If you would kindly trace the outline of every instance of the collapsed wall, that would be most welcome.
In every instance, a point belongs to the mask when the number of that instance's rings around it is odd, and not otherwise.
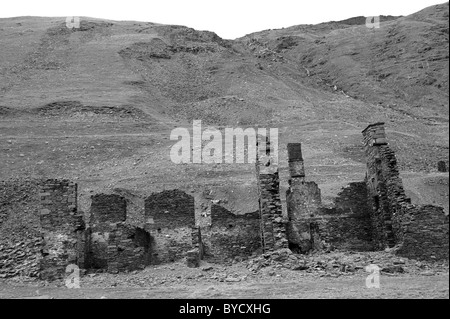
[[[300,143],[288,143],[289,169],[290,173],[289,188],[286,194],[287,210],[287,221],[282,215],[279,187],[278,165],[273,150],[267,138],[258,137],[256,171],[259,200],[259,211],[236,216],[221,205],[209,203],[196,204],[194,197],[178,189],[153,194],[145,200],[146,225],[143,229],[127,223],[127,201],[123,196],[100,194],[92,196],[90,218],[87,229],[82,214],[77,209],[77,185],[67,180],[48,180],[43,182],[40,190],[39,216],[42,235],[42,249],[39,263],[41,279],[63,278],[67,265],[74,264],[81,268],[106,270],[115,273],[119,271],[141,269],[147,265],[173,262],[185,257],[189,267],[198,267],[201,259],[220,262],[238,257],[249,256],[258,251],[271,251],[288,247],[295,252],[306,253],[310,251],[334,248],[357,251],[381,250],[387,247],[395,247],[399,255],[420,259],[448,259],[448,237],[449,221],[442,207],[430,205],[413,205],[406,196],[399,173],[394,152],[389,148],[385,134],[384,123],[376,123],[368,126],[363,132],[365,153],[367,158],[367,171],[365,181],[349,183],[337,196],[332,206],[323,206],[321,199],[321,191],[316,183],[305,180],[304,165]],[[13,274],[11,260],[7,262],[2,261],[0,275],[4,277]],[[0,210],[0,227],[10,218],[10,206]],[[16,191],[10,186],[7,191],[1,190],[2,198],[9,194]],[[0,256],[5,256],[3,243],[0,247]],[[18,253],[7,247],[9,255]],[[202,211],[196,215],[196,209]],[[204,213],[207,218],[200,218]]]
[[[150,234],[143,229],[131,225],[126,222],[127,216],[127,202],[124,197],[114,194],[98,194],[91,197],[90,223],[87,248],[86,268],[91,269],[102,269],[114,273],[121,271],[129,270],[142,269],[149,264],[150,256],[151,241]]]
[[[316,183],[311,181],[305,181],[304,161],[302,156],[301,143],[288,143],[288,157],[290,177],[289,188],[286,193],[287,211],[288,215],[287,234],[290,249],[299,253],[307,253],[312,250],[318,250],[335,248],[362,251],[369,251],[373,249],[371,237],[370,222],[370,210],[366,203],[367,191],[364,183],[351,183],[339,193],[331,207],[326,207],[322,205],[320,189]]]
[[[41,180],[35,179],[23,179],[15,178],[2,181],[0,181],[0,278],[5,278],[17,276],[24,276],[37,277],[39,274],[40,264],[40,252],[42,243],[40,225],[39,221],[40,217],[40,200],[39,193]]]
[[[318,186],[315,182],[307,182],[294,177],[289,182],[289,188],[286,193],[286,197],[288,217],[288,223],[287,227],[289,244],[290,248],[304,254],[314,248],[314,242],[319,242],[312,237],[314,236],[311,224],[321,204],[321,192]]]
[[[305,178],[304,163],[300,143],[290,143],[287,145],[288,151],[288,160],[290,177],[289,182],[289,188],[286,193],[286,198],[288,218],[287,231],[290,248],[298,252],[305,253],[309,251],[313,248],[313,239],[311,231],[311,225],[312,219],[321,204],[321,195],[320,190],[315,182],[306,182]]]
[[[65,276],[66,267],[71,264],[74,264],[81,268],[84,268],[85,246],[85,226],[82,215],[77,212],[77,184],[71,182],[67,180],[48,180],[43,183],[40,194],[41,203],[40,218],[43,239],[42,256],[40,263],[40,278],[49,280],[61,278]]]
[[[191,231],[193,249],[187,252],[186,255],[186,260],[187,266],[191,268],[198,267],[200,266],[200,262],[204,257],[204,245],[202,237],[201,228],[196,226],[197,227],[192,227],[192,233]]]
[[[284,248],[288,248],[288,244],[285,221],[282,215],[282,211],[279,187],[280,182],[279,178],[277,153],[274,148],[278,148],[277,144],[271,145],[269,138],[265,136],[258,135],[256,154],[256,171],[258,188],[259,200],[260,228],[261,245],[264,251],[270,251]]]
[[[146,229],[151,233],[153,242],[151,264],[169,263],[179,260],[185,257],[187,252],[193,249],[197,245],[198,239],[193,241],[192,231],[195,226],[195,204],[194,197],[180,190],[167,190],[159,193],[155,193],[145,199],[145,207]]]
[[[411,200],[406,197],[402,181],[400,177],[394,152],[388,145],[385,133],[384,123],[376,123],[368,126],[363,132],[365,149],[367,160],[367,171],[365,180],[368,190],[368,199],[372,207],[372,221],[375,243],[379,249],[396,246],[398,254],[406,257],[424,259],[431,258],[444,259],[448,258],[449,248],[448,236],[449,226],[448,216],[446,216],[442,207],[427,205],[420,206],[411,204]]]
[[[238,257],[246,257],[251,255],[261,247],[259,226],[260,226],[259,212],[256,212],[238,215],[233,214],[222,206],[213,204],[211,207],[211,225],[203,228],[202,235],[205,251],[205,260],[220,262]]]
[[[331,246],[342,250],[357,251],[371,251],[375,248],[373,246],[370,213],[370,208],[367,203],[367,189],[364,182],[352,182],[347,185],[337,195],[331,207],[320,207],[311,221],[311,230],[314,248],[319,249],[327,249]]]

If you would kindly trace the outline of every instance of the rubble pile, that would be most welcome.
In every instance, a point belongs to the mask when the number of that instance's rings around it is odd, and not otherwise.
[[[42,242],[41,238],[35,237],[15,242],[8,242],[4,241],[0,242],[0,260],[2,261],[0,264],[0,278],[7,278],[16,276],[33,277],[37,277],[39,273],[40,250],[42,246]]]
[[[366,252],[354,253],[346,251],[339,251],[327,253],[317,253],[306,255],[293,254],[289,249],[281,249],[258,256],[249,260],[246,266],[249,271],[256,273],[260,272],[266,268],[272,270],[286,269],[322,275],[328,275],[332,274],[339,275],[366,272],[366,267],[372,264],[377,265],[380,269],[381,274],[389,275],[392,274],[403,274],[432,275],[439,272],[448,272],[448,261],[421,261],[405,258],[401,258],[395,255],[394,248],[388,251],[376,252]]]

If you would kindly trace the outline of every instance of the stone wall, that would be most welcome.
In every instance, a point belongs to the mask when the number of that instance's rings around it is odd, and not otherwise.
[[[286,195],[288,219],[287,230],[287,236],[291,250],[301,253],[306,253],[312,250],[320,250],[333,248],[360,251],[373,250],[371,235],[370,210],[367,204],[367,189],[365,183],[351,183],[338,194],[331,207],[323,207],[321,199],[321,192],[317,184],[311,181],[305,181],[304,165],[300,143],[289,143],[288,147],[289,169],[290,173],[289,188]]]
[[[290,143],[287,145],[288,153],[288,160],[290,177],[289,182],[289,188],[286,193],[286,202],[288,219],[287,228],[287,235],[289,243],[289,247],[293,250],[302,253],[306,253],[313,248],[313,236],[311,227],[312,219],[316,213],[321,204],[321,193],[317,184],[313,182],[305,182],[304,160],[302,156],[301,143]]]
[[[201,259],[220,262],[289,247],[295,252],[306,253],[312,250],[337,249],[360,251],[381,250],[391,246],[401,256],[419,259],[448,259],[448,243],[449,221],[442,207],[430,205],[415,205],[406,197],[394,152],[388,145],[383,122],[367,126],[363,132],[367,169],[365,181],[351,183],[338,194],[331,206],[322,205],[320,189],[316,183],[306,180],[300,142],[288,144],[289,170],[290,174],[289,189],[286,194],[287,220],[283,217],[280,200],[278,167],[273,150],[267,138],[258,137],[256,169],[259,204],[258,211],[241,215],[234,214],[220,204],[219,200],[199,200],[195,203],[194,197],[180,190],[168,190],[153,194],[145,199],[145,227],[134,226],[127,222],[127,199],[117,194],[99,194],[91,197],[90,217],[86,227],[82,214],[77,209],[77,185],[67,180],[47,180],[41,183],[37,197],[23,198],[21,188],[13,182],[0,184],[0,229],[3,233],[0,243],[0,278],[20,274],[36,275],[38,264],[41,278],[50,280],[64,277],[68,264],[76,264],[81,268],[106,270],[114,273],[127,270],[142,269],[147,265],[173,262],[186,257],[189,266],[198,267]],[[26,232],[39,234],[24,241],[15,242],[13,234],[11,216],[21,216],[18,225],[24,220],[36,225],[35,229],[24,228]]]
[[[9,179],[5,181],[0,181],[0,278],[5,278],[17,276],[26,276],[35,277],[39,276],[40,268],[40,254],[42,243],[42,236],[40,226],[40,199],[39,195],[40,185],[40,181],[35,179]]]
[[[407,200],[397,168],[395,156],[387,145],[387,140],[385,134],[384,123],[377,123],[367,127],[363,132],[367,166],[366,181],[368,189],[368,200],[372,208],[372,223],[374,239],[374,243],[378,249],[383,249],[387,247],[394,247],[395,241],[392,225],[392,211],[394,207],[389,199],[389,194],[387,190],[387,182],[391,183],[396,189],[392,195]],[[386,169],[392,172],[391,176],[387,178],[384,174],[386,173]],[[389,153],[391,159],[386,161],[385,156]],[[386,168],[387,164],[391,168]]]
[[[442,259],[448,258],[448,219],[442,207],[428,205],[424,206],[412,205],[410,199],[406,197],[398,169],[397,162],[394,152],[389,146],[385,134],[384,123],[375,123],[367,127],[363,132],[367,165],[366,182],[368,189],[368,198],[372,206],[372,221],[374,236],[374,242],[379,249],[396,246],[398,254],[414,258],[438,258]]]
[[[287,196],[289,220],[288,227],[288,239],[292,250],[302,253],[312,250],[337,249],[359,251],[373,251],[370,210],[367,204],[367,194],[365,183],[351,183],[339,193],[330,207],[324,207],[321,203],[320,190],[314,182],[306,182],[297,188],[292,187]]]
[[[127,216],[127,202],[124,197],[114,194],[98,194],[91,197],[90,224],[88,235],[86,268],[107,270],[109,272],[115,273],[120,271],[141,269],[150,263],[151,253],[151,238],[149,233],[143,229],[131,225],[126,222]]]
[[[192,227],[191,234],[192,238],[192,242],[193,248],[197,250],[198,252],[198,257],[201,261],[203,258],[205,250],[203,241],[202,236],[201,228],[196,226],[194,227]]]
[[[151,261],[151,238],[149,233],[143,229],[132,226],[124,222],[118,222],[120,223],[115,223],[109,234],[109,237],[107,251],[107,258],[108,262],[107,267],[109,273],[116,273],[120,271],[126,271],[144,269]]]
[[[127,202],[125,198],[121,196],[114,194],[97,194],[92,196],[91,197],[90,220],[91,225],[102,225],[110,223],[124,222],[126,220],[127,212]]]
[[[64,277],[66,268],[70,264],[75,264],[81,268],[84,268],[85,248],[85,226],[82,215],[77,212],[77,184],[71,182],[67,180],[48,180],[43,183],[40,194],[41,203],[40,220],[42,230],[43,238],[42,256],[40,264],[40,277],[43,279],[55,279]]]
[[[280,196],[279,185],[278,159],[273,157],[278,153],[271,149],[270,141],[267,137],[258,135],[256,170],[258,187],[259,201],[259,205],[261,242],[264,251],[270,251],[289,247],[286,232],[286,222],[283,218]],[[272,148],[277,146],[273,145]]]
[[[205,255],[205,259],[209,261],[215,261],[220,262],[238,257],[246,257],[250,256],[257,251],[261,249],[259,212],[249,213],[241,215],[237,215],[233,214],[226,209],[219,205],[212,205],[211,212],[211,227],[202,227],[202,237]]]
[[[110,241],[110,235],[113,230],[116,229],[116,224],[124,222],[126,220],[127,206],[126,200],[121,196],[113,194],[97,194],[92,196],[91,195],[91,200],[89,228],[90,233],[89,238],[88,261],[87,268],[100,269],[108,269],[108,263],[109,259],[108,252],[108,248]]]
[[[201,228],[197,226],[193,227],[192,228],[191,234],[192,236],[192,243],[193,249],[189,250],[186,254],[186,263],[188,267],[193,268],[199,267],[201,261],[204,257],[204,244],[203,242]]]
[[[347,185],[336,197],[332,208],[320,207],[315,216],[311,221],[311,229],[314,248],[334,248],[353,251],[371,251],[375,248],[373,246],[370,214],[371,210],[367,203],[367,190],[365,182],[355,182]]]
[[[311,231],[311,225],[312,219],[316,214],[321,204],[321,194],[320,190],[315,182],[306,182],[302,179],[292,178],[289,184],[290,186],[286,194],[287,209],[288,215],[288,222],[287,227],[289,244],[291,248],[303,253],[307,252],[313,248],[313,241]]]
[[[146,229],[151,233],[153,240],[152,254],[151,262],[154,264],[173,262],[186,257],[186,252],[192,249],[194,245],[192,238],[192,228],[195,227],[195,204],[194,197],[180,190],[167,190],[162,192],[153,194],[145,200],[145,207]]]
[[[402,203],[393,217],[393,224],[396,242],[400,244],[396,254],[407,257],[418,259],[448,259],[449,255],[449,224],[448,215],[445,215],[444,208],[431,205],[418,206],[407,203]]]

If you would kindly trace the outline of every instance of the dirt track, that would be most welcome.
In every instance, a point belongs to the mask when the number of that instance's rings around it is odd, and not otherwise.
[[[53,299],[80,299],[104,298],[113,299],[168,299],[191,298],[195,299],[212,298],[221,298],[240,299],[249,298],[262,299],[271,298],[280,299],[293,298],[297,299],[336,298],[405,298],[410,299],[449,298],[449,273],[443,275],[429,276],[382,276],[380,280],[380,288],[366,289],[364,275],[350,278],[310,278],[300,277],[298,281],[287,281],[280,279],[275,283],[254,282],[226,283],[212,283],[198,282],[194,284],[186,284],[166,286],[162,285],[138,288],[91,288],[69,289],[63,286],[58,287],[54,286],[41,287],[36,284],[28,284],[12,285],[0,281],[0,298]]]

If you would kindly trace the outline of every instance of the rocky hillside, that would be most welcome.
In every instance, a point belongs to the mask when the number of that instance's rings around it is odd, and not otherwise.
[[[236,127],[248,126],[277,127],[280,131],[280,160],[285,178],[286,157],[285,142],[303,142],[307,177],[319,183],[326,201],[336,195],[343,185],[364,179],[365,165],[361,144],[361,132],[370,122],[385,121],[390,144],[397,153],[407,189],[417,202],[448,203],[448,194],[417,193],[436,177],[448,184],[448,174],[437,174],[438,160],[448,161],[449,29],[448,22],[449,4],[430,7],[407,17],[382,17],[380,28],[370,29],[365,26],[365,17],[359,17],[314,25],[300,25],[277,30],[266,30],[231,41],[221,39],[215,33],[183,27],[141,22],[120,22],[81,17],[80,28],[68,29],[63,18],[23,17],[0,19],[0,179],[56,177],[70,178],[80,183],[80,207],[86,210],[91,193],[121,188],[142,196],[165,189],[178,188],[193,192],[206,188],[219,189],[218,194],[239,193],[228,208],[238,214],[255,210],[247,204],[256,202],[254,189],[255,181],[253,164],[176,165],[170,161],[169,150],[175,142],[169,140],[171,130],[176,127],[192,127],[192,119],[202,120],[204,125]]]
[[[327,23],[315,26],[297,26],[281,30],[266,31],[244,37],[242,41],[247,41],[249,47],[253,47],[256,55],[260,55],[261,49],[281,55],[304,71],[302,75],[308,78],[308,84],[328,90],[339,92],[351,98],[393,109],[408,115],[434,123],[448,121],[448,71],[449,65],[448,4],[430,7],[410,16],[387,19],[381,25],[379,29],[369,29],[365,27],[365,19],[356,18],[334,23]]]

